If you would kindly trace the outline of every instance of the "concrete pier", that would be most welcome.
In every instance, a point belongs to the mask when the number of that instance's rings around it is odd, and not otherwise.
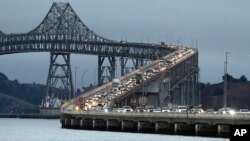
[[[80,120],[78,119],[71,119],[70,124],[71,124],[71,128],[75,129],[79,129],[80,127]]]
[[[184,123],[174,123],[174,133],[177,134],[189,135],[193,135],[195,131],[194,126],[195,125]]]
[[[103,130],[106,129],[106,121],[102,119],[93,119],[93,129],[99,130]]]
[[[218,128],[218,136],[226,137],[229,136],[230,129],[230,125],[219,125],[217,126]]]
[[[174,125],[170,123],[164,122],[156,122],[155,125],[155,133],[164,133],[173,134],[174,132]]]
[[[155,130],[155,123],[153,123],[146,121],[140,121],[138,122],[137,123],[137,131],[140,132],[154,132]]]
[[[106,123],[106,129],[109,130],[113,131],[117,131],[121,130],[121,122],[117,120],[107,120]]]
[[[232,117],[228,117],[228,115],[205,115],[207,114],[200,115],[190,114],[187,120],[186,114],[158,113],[109,113],[91,112],[84,114],[63,114],[61,117],[61,122],[62,128],[82,129],[101,130],[139,132],[162,133],[166,134],[187,135],[207,136],[220,137],[229,137],[230,125],[241,125],[250,124],[250,117],[245,116],[243,117],[238,116]]]
[[[129,120],[125,121],[127,120],[123,120],[122,122],[121,120],[121,125],[122,131],[137,131],[138,126],[137,128],[137,122],[131,121]]]

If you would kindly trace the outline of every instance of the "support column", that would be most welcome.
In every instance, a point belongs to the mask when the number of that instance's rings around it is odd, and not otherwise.
[[[142,66],[144,65],[144,63],[143,59],[132,59],[133,64],[135,69],[137,69]]]
[[[104,81],[104,77],[102,76],[104,71],[103,66],[102,68],[104,61],[105,57],[99,56],[98,57],[98,81],[97,85],[102,85]]]
[[[98,85],[102,85],[104,83],[105,79],[106,78],[108,82],[112,81],[113,78],[115,78],[116,65],[116,61],[115,57],[99,56],[98,57]],[[108,63],[110,63],[106,66],[104,66],[104,61],[106,57],[108,59]],[[106,75],[104,72],[106,69]]]
[[[140,121],[138,122],[137,123],[137,131],[140,132],[154,132],[155,128],[155,124],[152,123],[148,121]]]
[[[212,135],[216,135],[217,130],[217,126],[205,124],[200,123],[196,123],[198,124],[195,124],[195,135],[206,135],[211,136]]]
[[[42,103],[42,107],[47,108],[59,108],[54,106],[57,98],[61,99],[66,100],[72,99],[74,95],[73,83],[72,79],[72,75],[70,61],[70,54],[68,53],[57,53],[51,52],[50,55],[50,64],[47,81],[46,90],[46,94],[43,99]],[[63,83],[62,88],[64,91],[61,96],[55,93],[54,88],[57,87],[57,86],[59,80]],[[62,58],[64,62],[60,64],[57,61],[57,60],[60,56]]]
[[[65,128],[69,128],[71,125],[70,119],[69,118],[65,118],[64,120],[64,124]]]
[[[106,125],[107,130],[112,130],[117,131],[121,129],[121,122],[117,120],[107,120]]]
[[[125,75],[125,69],[128,59],[126,59],[122,57],[120,58],[121,72],[121,76]]]
[[[159,103],[160,107],[162,107],[167,106],[170,101],[169,99],[170,97],[170,78],[165,78],[161,81],[163,82],[161,86],[163,87],[160,88],[159,99]]]
[[[195,127],[193,125],[189,125],[186,123],[174,123],[174,132],[175,134],[179,134],[180,133],[181,134],[190,135],[194,134],[195,130]]]
[[[80,119],[80,128],[83,129],[91,129],[93,126],[93,121],[90,119]]]
[[[138,128],[136,124],[138,124],[133,122],[134,121],[122,121],[121,125],[122,127],[121,126],[123,132],[124,131],[137,131]]]
[[[71,128],[76,129],[80,128],[80,120],[76,119],[71,119]]]
[[[101,119],[93,119],[93,123],[92,126],[93,124],[93,129],[105,129],[106,127],[106,121]]]
[[[174,131],[174,125],[170,123],[164,122],[156,122],[155,125],[155,133],[168,133],[172,134]]]
[[[218,125],[218,129],[217,127],[218,132],[218,136],[219,136],[222,137],[220,136],[224,137],[225,136],[229,136],[230,128],[230,126],[228,125]]]

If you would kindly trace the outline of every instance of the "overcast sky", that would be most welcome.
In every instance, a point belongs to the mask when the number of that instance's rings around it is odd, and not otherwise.
[[[229,73],[236,77],[240,77],[244,73],[250,80],[250,15],[250,0],[167,0],[70,0],[70,3],[78,15],[86,25],[97,33],[105,37],[116,40],[126,39],[129,41],[142,42],[153,42],[157,43],[161,40],[167,42],[172,41],[172,43],[178,40],[187,46],[193,45],[191,39],[198,39],[199,63],[201,70],[201,80],[204,82],[209,82],[213,83],[222,81],[223,70],[223,66],[225,59],[225,51],[233,52],[229,57],[229,64],[228,69]],[[24,33],[29,31],[36,27],[43,19],[54,1],[48,0],[0,0],[0,30],[6,33]],[[47,77],[49,62],[49,53],[26,53],[24,54],[17,54],[0,56],[0,72],[4,73],[11,79],[17,79],[25,83],[37,82],[45,84]],[[88,71],[85,76],[84,84],[86,85],[93,81],[94,71],[97,66],[97,60],[95,56],[77,55],[72,55],[72,66],[82,66],[78,71],[78,77],[84,71]],[[81,82],[80,76],[77,80],[79,87]]]

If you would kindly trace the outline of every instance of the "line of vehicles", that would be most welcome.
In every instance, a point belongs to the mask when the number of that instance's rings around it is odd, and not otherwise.
[[[126,80],[121,81],[118,79],[113,79],[111,88],[103,91],[104,92],[96,93],[95,95],[88,97],[87,98],[86,102],[84,103],[86,107],[86,108],[91,109],[98,107],[107,107],[110,105],[112,105],[112,100],[117,97],[122,95],[134,88],[136,86],[142,83],[156,74],[160,72],[160,70],[154,69],[152,70],[148,70],[145,72],[139,72],[135,74],[136,75]],[[166,69],[162,69],[162,71],[164,70]]]
[[[230,108],[222,108],[218,110],[210,109],[205,110],[200,107],[202,106],[193,106],[189,108],[187,107],[189,106],[180,105],[170,108],[166,107],[162,107],[154,108],[156,107],[149,105],[145,105],[147,106],[133,108],[130,106],[125,106],[121,108],[111,108],[111,107],[99,109],[93,109],[96,111],[112,112],[125,113],[145,113],[149,112],[156,113],[175,113],[194,114],[212,114],[231,115],[250,115],[250,110],[246,109],[235,110]]]
[[[93,94],[83,99],[81,96],[77,98],[75,107],[81,107],[78,109],[92,110],[104,108],[106,108],[114,104],[113,101],[115,98],[125,94],[129,91],[131,90],[138,85],[149,79],[155,75],[167,69],[188,55],[194,52],[192,49],[180,49],[179,51],[167,57],[163,57],[163,58],[152,62],[152,63],[142,67],[138,69],[129,75],[129,77],[126,77],[120,80],[121,79],[113,79],[112,82],[112,86],[108,87],[103,90]]]
[[[124,94],[125,94],[136,86],[139,85],[145,81],[149,79],[158,73],[163,71],[167,69],[168,65],[164,60],[160,60],[156,66],[146,70],[141,71],[141,70],[136,72],[134,75],[128,78],[125,78],[125,80],[120,81],[120,79],[113,79],[111,88],[108,88],[103,91],[100,92],[90,96],[86,98],[86,100],[81,101],[83,102],[78,102],[77,106],[78,105],[84,105],[80,107],[85,107],[85,111],[87,109],[93,110],[96,109],[105,108],[113,104],[112,101],[115,98]]]

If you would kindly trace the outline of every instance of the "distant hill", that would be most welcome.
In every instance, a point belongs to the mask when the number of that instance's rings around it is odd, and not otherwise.
[[[11,96],[9,96],[5,94],[0,93],[0,113],[34,113],[39,112],[39,107],[35,105],[33,105],[27,102]]]
[[[37,84],[21,84],[17,81],[19,80],[13,80],[13,81],[8,79],[3,73],[0,73],[0,93],[6,94],[10,96],[15,97],[32,104],[34,105],[38,105],[42,103],[41,102],[43,95],[45,92],[45,85]]]
[[[240,79],[236,79],[231,76],[228,81],[228,98],[227,103],[228,107],[239,109],[245,108],[250,109],[250,82],[246,79],[241,77]],[[202,105],[206,108],[211,108],[218,109],[222,107],[223,105],[223,97],[224,89],[223,91],[224,85],[224,84],[222,81],[221,83],[215,84],[203,84],[202,90],[201,93],[201,101]]]
[[[38,111],[39,106],[41,103],[43,95],[45,92],[45,85],[35,84],[21,84],[16,80],[9,80],[7,76],[2,73],[0,73],[0,91],[1,95],[0,100],[0,112],[9,112],[13,111],[18,112],[33,112]],[[16,111],[12,109],[14,109],[19,109]]]

